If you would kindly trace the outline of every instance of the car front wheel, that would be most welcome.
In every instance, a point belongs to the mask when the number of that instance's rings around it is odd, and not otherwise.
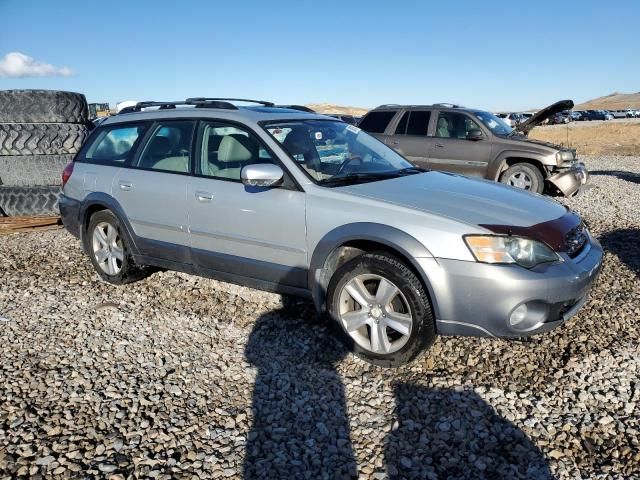
[[[368,253],[357,257],[347,262],[336,271],[331,280],[328,289],[327,307],[340,338],[357,355],[369,363],[386,367],[397,367],[411,362],[427,349],[434,342],[436,335],[432,311],[426,291],[417,276],[401,261],[384,253]]]
[[[507,169],[500,177],[500,182],[521,189],[537,193],[542,193],[544,189],[544,178],[539,169],[532,165],[527,163],[516,163]]]

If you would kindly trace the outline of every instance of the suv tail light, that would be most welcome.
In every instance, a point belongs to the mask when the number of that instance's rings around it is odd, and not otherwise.
[[[62,173],[62,187],[64,187],[70,178],[73,172],[74,164],[74,162],[70,162],[64,169]]]

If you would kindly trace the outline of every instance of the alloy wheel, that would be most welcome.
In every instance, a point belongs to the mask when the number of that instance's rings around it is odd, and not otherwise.
[[[532,186],[532,179],[524,172],[516,172],[511,175],[508,180],[508,184],[512,186],[526,190],[530,190]]]
[[[119,274],[123,267],[124,257],[124,253],[122,240],[118,231],[113,225],[107,222],[100,222],[94,229],[92,237],[92,245],[94,257],[101,270],[111,276]]]
[[[353,278],[342,287],[339,298],[339,316],[345,330],[354,341],[363,348],[373,353],[380,354],[388,354],[400,350],[408,341],[412,332],[413,319],[407,300],[398,287],[386,278],[373,274],[362,274]]]

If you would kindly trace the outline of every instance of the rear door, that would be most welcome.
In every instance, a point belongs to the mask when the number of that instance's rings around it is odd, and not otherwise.
[[[390,124],[396,115],[398,110],[373,110],[366,114],[366,116],[359,122],[358,127],[368,133],[385,142],[388,133]]]
[[[427,136],[431,112],[428,110],[411,110],[403,113],[395,128],[394,132],[386,138],[386,143],[395,150],[416,165],[424,168],[428,168],[428,162],[431,139]]]
[[[479,123],[464,112],[438,111],[432,138],[433,147],[430,151],[429,165],[433,169],[454,172],[469,176],[485,177],[489,163],[492,158],[492,143],[488,134],[485,129],[481,127]],[[467,139],[471,130],[480,130],[483,134],[483,138],[476,140]]]
[[[124,210],[138,240],[138,246],[144,255],[182,263],[190,263],[190,247],[186,198],[190,169],[195,122],[191,120],[169,120],[154,123],[146,137],[144,146],[130,167],[121,169],[114,178],[113,194]]]

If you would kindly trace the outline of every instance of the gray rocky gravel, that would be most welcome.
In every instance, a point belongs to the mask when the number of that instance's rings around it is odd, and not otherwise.
[[[375,368],[351,356],[333,340],[324,321],[315,316],[308,302],[172,272],[157,273],[139,283],[119,288],[100,282],[75,239],[62,230],[0,236],[0,451],[0,478],[312,478],[640,478],[640,214],[640,157],[596,157],[586,159],[594,187],[578,197],[564,201],[580,212],[607,251],[603,271],[589,303],[566,325],[550,333],[523,341],[440,337],[428,355],[408,367],[394,370]]]

